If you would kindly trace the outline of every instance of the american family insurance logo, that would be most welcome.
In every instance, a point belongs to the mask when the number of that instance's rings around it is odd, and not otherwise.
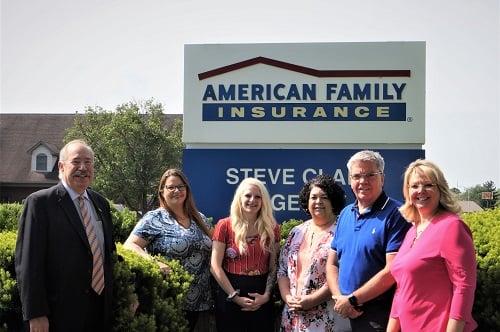
[[[310,82],[306,82],[303,75],[295,82],[271,83],[264,82],[226,83],[222,84],[212,83],[203,86],[202,109],[202,121],[406,121],[406,100],[405,96],[410,75],[410,70],[319,70],[263,57],[258,57],[198,74],[198,79],[202,81],[212,78],[209,82],[213,82],[216,76],[258,64],[263,64],[311,76]]]

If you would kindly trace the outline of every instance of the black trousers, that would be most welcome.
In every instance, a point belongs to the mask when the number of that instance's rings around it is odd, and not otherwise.
[[[392,302],[392,296],[385,295],[380,298],[374,299],[362,305],[361,308],[363,314],[357,318],[350,320],[351,327],[353,332],[357,332],[372,331],[382,332],[386,331],[386,328],[388,323]]]
[[[256,311],[241,311],[241,307],[234,303],[226,301],[227,294],[218,286],[216,297],[216,323],[218,332],[271,332],[274,330],[273,307],[272,300],[263,305]],[[267,274],[258,276],[235,275],[225,272],[234,289],[240,289],[240,296],[248,297],[248,293],[258,293],[263,294],[266,288]]]
[[[92,290],[90,292],[91,304],[88,308],[86,315],[85,327],[84,331],[88,332],[97,331],[106,331],[104,319],[104,291],[99,295]]]
[[[99,295],[92,290],[89,290],[89,304],[86,309],[81,314],[85,316],[84,325],[83,327],[79,326],[76,328],[85,332],[108,332],[110,328],[105,325],[105,314],[104,291]],[[49,330],[52,332],[66,332],[64,327],[58,326],[57,321],[54,321],[52,316],[48,315],[49,325]],[[29,321],[24,321],[24,331],[30,332]]]

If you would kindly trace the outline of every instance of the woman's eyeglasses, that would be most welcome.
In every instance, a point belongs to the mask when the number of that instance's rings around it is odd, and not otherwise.
[[[181,192],[186,190],[186,186],[184,185],[178,185],[176,186],[165,186],[164,188],[170,192],[175,192],[177,190],[181,191]]]
[[[433,183],[426,183],[422,184],[414,184],[410,185],[410,188],[413,190],[417,190],[421,189],[426,191],[431,190],[433,190],[437,185]]]

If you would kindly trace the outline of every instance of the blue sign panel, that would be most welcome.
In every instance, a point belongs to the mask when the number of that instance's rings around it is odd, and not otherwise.
[[[270,193],[276,220],[281,223],[292,218],[305,220],[308,216],[302,211],[298,202],[298,193],[306,181],[320,174],[327,174],[333,176],[343,187],[346,193],[348,203],[353,202],[354,198],[348,182],[348,173],[346,164],[349,158],[359,150],[342,149],[192,149],[185,149],[183,157],[183,169],[190,182],[196,203],[200,211],[208,217],[213,217],[215,221],[228,215],[234,192],[238,184],[246,177],[256,177],[265,183]],[[416,159],[425,157],[425,150],[377,150],[384,158],[386,164],[384,189],[389,196],[402,200],[402,184],[404,171],[407,165]]]
[[[203,113],[203,121],[406,121],[406,103],[260,103],[256,104],[248,103],[217,103],[215,104],[203,104],[202,115]]]

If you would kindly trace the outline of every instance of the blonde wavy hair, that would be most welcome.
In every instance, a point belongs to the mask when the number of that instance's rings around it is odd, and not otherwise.
[[[440,194],[440,196],[438,209],[449,211],[455,213],[459,213],[461,210],[450,189],[443,173],[437,165],[428,160],[423,159],[419,159],[409,164],[404,175],[403,194],[406,202],[399,208],[401,213],[405,219],[411,222],[420,222],[420,216],[415,206],[411,203],[411,199],[409,191],[409,179],[413,174],[417,174],[428,179],[438,187]]]
[[[260,236],[260,243],[262,248],[269,252],[271,251],[275,240],[273,228],[277,225],[274,217],[269,193],[264,184],[256,178],[245,178],[239,185],[236,190],[231,204],[230,213],[231,223],[232,229],[235,235],[235,242],[239,249],[240,253],[244,254],[247,248],[246,237],[248,234],[248,222],[243,217],[243,212],[241,202],[241,198],[243,195],[246,188],[252,185],[258,188],[262,197],[262,203],[261,208],[257,217],[256,224],[257,231]]]

